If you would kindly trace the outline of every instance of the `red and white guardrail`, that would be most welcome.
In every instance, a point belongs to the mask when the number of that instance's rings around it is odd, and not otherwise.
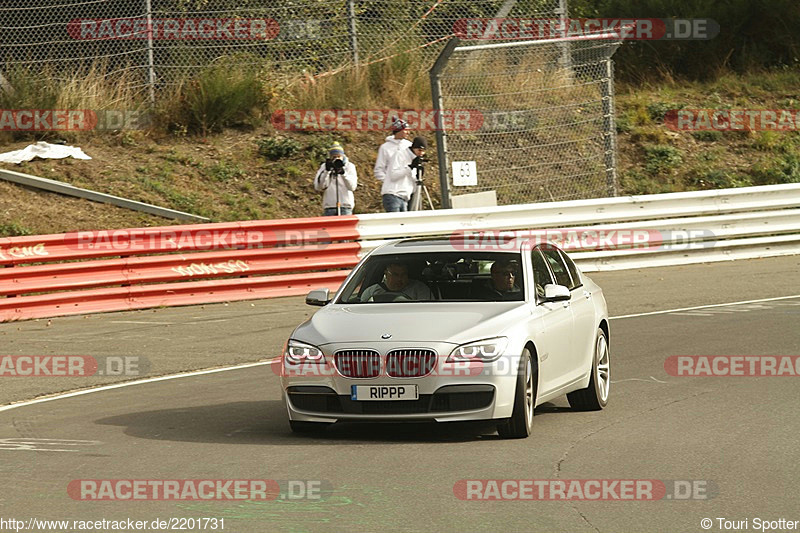
[[[0,322],[54,316],[298,295],[319,287],[337,288],[362,255],[387,240],[402,237],[484,235],[489,239],[469,241],[490,249],[494,238],[509,233],[541,240],[553,240],[566,249],[584,271],[636,268],[800,253],[800,184],[470,209],[170,226],[151,228],[91,231],[0,239],[0,306]]]

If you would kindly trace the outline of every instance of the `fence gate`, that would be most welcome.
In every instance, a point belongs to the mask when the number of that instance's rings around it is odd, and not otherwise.
[[[452,207],[451,196],[495,190],[498,205],[616,196],[616,177],[613,64],[611,58],[620,40],[612,40],[609,33],[556,36],[541,36],[527,40],[501,40],[497,25],[485,20],[474,21],[447,44],[430,72],[434,109],[470,113],[469,127],[443,119],[436,131],[443,207]],[[469,166],[459,163],[475,161],[477,184],[470,180]],[[563,2],[559,17],[567,17]],[[558,26],[551,18],[541,23]]]

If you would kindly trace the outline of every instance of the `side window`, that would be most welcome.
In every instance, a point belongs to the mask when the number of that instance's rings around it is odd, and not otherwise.
[[[538,297],[544,297],[544,286],[553,283],[552,277],[542,254],[535,248],[532,252],[532,263],[533,267],[536,292]]]
[[[569,256],[561,250],[561,256],[566,265],[572,280],[572,286],[569,287],[571,290],[575,288],[579,287],[583,285],[580,275],[577,268],[575,264]]]
[[[541,250],[552,270],[555,276],[557,284],[565,286],[571,289],[574,288],[570,274],[566,266],[557,249],[553,248],[548,248],[542,247]]]

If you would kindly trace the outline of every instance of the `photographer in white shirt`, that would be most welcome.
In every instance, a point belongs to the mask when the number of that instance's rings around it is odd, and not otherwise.
[[[324,191],[323,198],[323,216],[349,215],[353,214],[354,200],[354,192],[357,187],[357,172],[354,164],[348,160],[340,143],[334,142],[329,150],[329,157],[320,167],[314,180],[314,186],[317,191]]]

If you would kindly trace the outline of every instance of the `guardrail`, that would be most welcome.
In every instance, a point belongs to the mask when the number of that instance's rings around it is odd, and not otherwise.
[[[172,226],[19,237],[0,239],[0,300],[0,322],[63,315],[299,295],[315,288],[339,286],[360,257],[386,240],[404,237],[464,235],[501,232],[551,241],[554,235],[585,272],[784,255],[800,253],[800,184],[472,209]],[[584,239],[588,235],[633,235],[647,235],[646,242],[622,243],[608,239]]]

